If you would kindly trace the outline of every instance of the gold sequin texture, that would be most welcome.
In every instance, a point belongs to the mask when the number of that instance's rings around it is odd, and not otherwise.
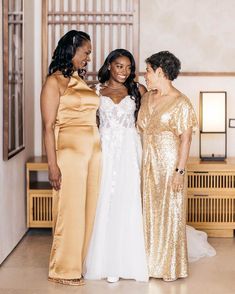
[[[189,99],[183,95],[167,103],[159,111],[155,110],[150,114],[148,106],[148,98],[149,92],[143,98],[138,117],[138,128],[141,135],[143,147],[142,178],[143,211],[146,248],[149,270],[149,276],[166,280],[173,280],[180,278],[187,277],[188,273],[187,247],[186,240],[186,178],[184,188],[181,192],[173,193],[171,185],[177,163],[180,144],[180,135],[190,127],[194,130],[197,126],[197,119],[191,103]]]

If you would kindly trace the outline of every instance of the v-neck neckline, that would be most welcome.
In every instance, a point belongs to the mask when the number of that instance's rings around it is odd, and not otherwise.
[[[149,117],[153,117],[155,113],[157,115],[161,113],[165,109],[171,105],[176,102],[177,99],[181,97],[181,95],[180,95],[176,97],[175,97],[169,101],[165,103],[163,103],[163,104],[160,108],[159,110],[157,106],[154,107],[152,111],[150,110],[149,103],[149,99],[147,99],[147,111],[149,115]],[[150,94],[151,96],[151,93]]]

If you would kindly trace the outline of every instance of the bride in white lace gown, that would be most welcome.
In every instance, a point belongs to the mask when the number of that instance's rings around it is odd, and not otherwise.
[[[96,88],[97,92],[100,96],[100,104],[99,113],[101,142],[102,146],[103,168],[101,182],[101,188],[97,206],[96,216],[94,225],[93,232],[84,266],[85,270],[84,274],[86,279],[100,279],[107,278],[111,282],[118,281],[119,278],[130,279],[134,279],[138,281],[148,281],[148,272],[145,251],[142,216],[141,198],[140,189],[140,175],[141,155],[142,151],[140,139],[135,126],[135,114],[138,107],[138,101],[131,97],[125,85],[128,78],[133,84],[134,74],[134,60],[132,56],[128,51],[121,49],[117,49],[110,53],[99,73],[99,79],[102,84],[98,84]],[[187,226],[187,237],[188,243],[189,261],[194,261],[204,256],[210,256],[215,254],[214,250],[208,243],[206,234]],[[139,89],[142,94],[147,90],[140,84]]]
[[[147,262],[145,253],[140,186],[141,142],[135,126],[135,112],[140,102],[140,95],[139,90],[145,93],[146,89],[141,85],[138,91],[137,84],[133,82],[135,74],[135,66],[133,56],[127,51],[123,49],[117,49],[110,53],[99,73],[99,79],[103,84],[97,85],[97,91],[100,96],[100,106],[99,110],[100,130],[103,157],[102,168],[101,188],[97,206],[96,216],[94,226],[87,257],[85,263],[86,270],[85,275],[85,279],[97,279],[108,278],[108,281],[112,282],[116,281],[120,278],[129,279],[134,279],[138,281],[148,281],[148,275]],[[132,98],[129,93],[131,90],[136,97]],[[107,81],[104,85],[104,80]]]

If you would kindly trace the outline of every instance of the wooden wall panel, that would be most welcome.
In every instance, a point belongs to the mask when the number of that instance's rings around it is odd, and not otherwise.
[[[3,159],[7,160],[15,155],[24,149],[24,96],[23,69],[24,63],[23,56],[24,58],[23,45],[23,8],[24,0],[10,0],[8,1],[4,0],[3,3],[3,74],[3,125],[4,132],[3,147]]]
[[[139,49],[139,0],[51,0],[44,0],[42,10],[42,38],[43,58],[42,71],[44,80],[47,73],[48,66],[57,43],[61,36],[71,29],[81,30],[86,32],[91,36],[93,49],[92,56],[92,60],[88,66],[88,70],[87,79],[91,81],[96,79],[97,72],[103,63],[105,58],[110,51],[117,48],[124,48],[129,50],[134,54],[138,69]]]

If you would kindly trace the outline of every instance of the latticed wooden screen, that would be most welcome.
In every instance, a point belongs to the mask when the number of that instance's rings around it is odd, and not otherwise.
[[[28,226],[31,227],[52,227],[53,216],[52,215],[52,200],[53,200],[51,191],[43,190],[39,190],[29,194],[29,209],[30,213],[28,221]]]
[[[201,172],[199,173],[189,173],[188,178],[188,188],[197,189],[207,188],[218,189],[222,189],[220,188],[227,189],[231,189],[231,188],[235,189],[235,174],[232,172],[227,172],[222,174],[218,172],[209,172],[211,173],[205,172]]]
[[[214,224],[227,224],[229,227],[229,224],[235,224],[235,172],[188,172],[188,205],[187,220],[189,224],[207,223],[207,225]]]
[[[3,55],[3,60],[4,82],[3,80],[4,96],[4,115],[3,113],[4,121],[3,125],[4,131],[4,141],[3,156],[5,161],[21,151],[24,147],[23,120],[23,96],[24,92],[23,87],[23,0],[4,0],[3,3]]]
[[[54,50],[60,37],[68,31],[72,29],[81,30],[87,32],[91,37],[93,49],[92,56],[92,60],[88,66],[88,80],[95,80],[97,72],[102,64],[105,58],[110,51],[117,48],[124,48],[129,50],[133,53],[138,65],[139,51],[139,40],[138,36],[139,30],[139,0],[44,0],[42,12],[43,18],[42,29],[43,27],[43,79],[44,79]]]
[[[188,223],[209,223],[207,224],[216,223],[224,223],[228,224],[231,223],[235,224],[235,198],[227,195],[199,195],[195,197],[195,195],[188,195],[188,208],[187,219]]]

